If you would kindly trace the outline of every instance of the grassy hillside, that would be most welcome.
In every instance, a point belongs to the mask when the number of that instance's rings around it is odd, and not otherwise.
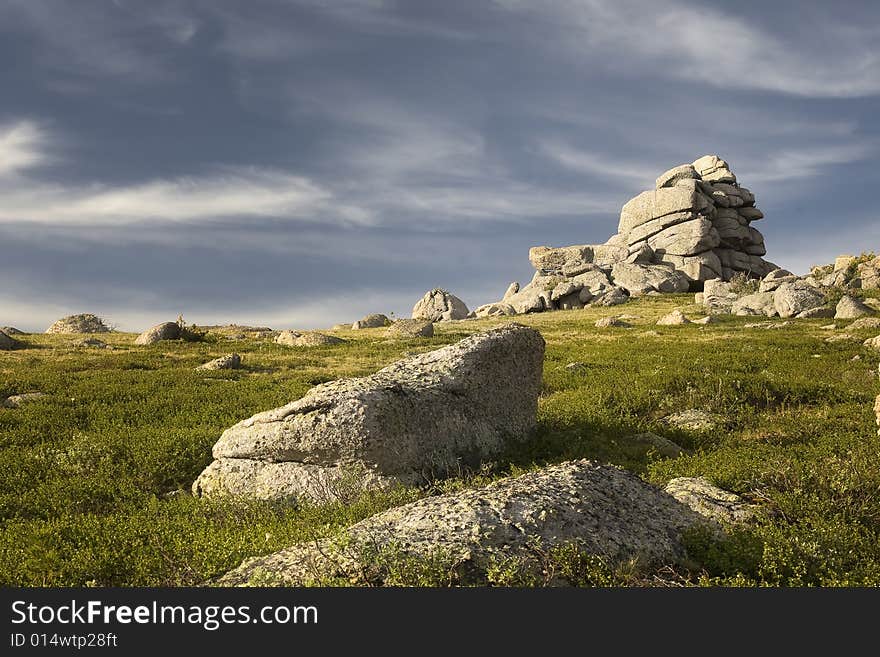
[[[439,325],[433,339],[389,340],[382,329],[339,332],[349,343],[315,348],[281,347],[264,338],[134,347],[134,334],[101,335],[115,349],[74,348],[77,336],[22,336],[31,349],[0,353],[0,397],[38,390],[48,395],[16,409],[0,409],[0,585],[194,585],[233,567],[248,556],[274,551],[296,541],[326,535],[371,514],[441,489],[472,485],[542,464],[583,457],[621,465],[660,485],[677,476],[701,475],[763,506],[762,520],[722,543],[694,536],[690,545],[693,567],[638,578],[639,584],[880,585],[880,446],[871,405],[878,391],[877,358],[860,344],[877,331],[854,333],[858,340],[826,343],[828,320],[799,320],[784,329],[743,328],[756,318],[726,318],[707,326],[657,327],[655,319],[678,306],[698,317],[690,295],[650,297],[621,306],[517,317],[517,321],[540,329],[548,343],[536,436],[476,474],[436,484],[433,490],[405,489],[368,496],[351,505],[295,509],[269,504],[206,503],[189,496],[189,485],[211,460],[210,449],[225,427],[258,411],[284,404],[325,380],[367,374],[409,353],[432,349],[500,322],[488,320]],[[661,419],[672,413],[696,407],[718,415],[719,429],[697,432],[669,428]],[[647,445],[627,443],[625,436],[645,430],[664,435],[688,450],[686,456],[664,460]],[[244,370],[196,374],[196,365],[233,350],[242,355]],[[638,315],[632,328],[594,328],[597,318],[622,313]],[[633,582],[622,573],[611,573],[609,583]],[[566,363],[584,362],[580,371],[568,371]]]

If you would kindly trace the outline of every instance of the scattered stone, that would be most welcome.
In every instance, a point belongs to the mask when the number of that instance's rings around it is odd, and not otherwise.
[[[535,556],[558,546],[575,543],[580,551],[606,559],[612,566],[636,559],[646,568],[681,563],[687,556],[681,537],[688,529],[704,524],[715,525],[659,489],[620,469],[587,461],[573,461],[551,466],[516,477],[499,480],[481,489],[466,489],[423,499],[379,513],[356,524],[337,537],[303,542],[273,554],[251,558],[214,582],[220,586],[263,585],[291,586],[318,585],[330,579],[357,584],[381,585],[388,576],[388,551],[418,561],[442,556],[464,584],[486,584],[491,565],[514,558],[540,578],[543,564]]]
[[[689,409],[667,416],[664,420],[666,423],[679,428],[694,431],[707,431],[716,428],[719,423],[718,417],[705,411],[698,409]]]
[[[375,313],[374,314],[370,314],[353,323],[351,327],[352,330],[378,328],[390,326],[392,322],[385,314]]]
[[[880,395],[875,399],[874,409],[876,420],[878,427],[880,427]],[[880,428],[878,428],[878,434],[880,434]]]
[[[338,498],[340,485],[347,479],[359,480],[358,486],[377,487],[396,481],[412,483],[458,471],[463,464],[477,466],[512,443],[524,439],[535,426],[538,395],[541,389],[544,341],[537,330],[516,324],[469,336],[453,345],[398,361],[370,376],[326,383],[313,388],[301,399],[280,408],[258,414],[226,430],[213,448],[214,460],[192,486],[195,494],[208,497],[241,496],[271,499],[305,498],[320,502]]]
[[[135,345],[150,345],[167,340],[176,340],[182,338],[182,330],[180,325],[175,322],[165,322],[156,325],[139,335],[135,341]]]
[[[876,337],[865,340],[863,344],[867,347],[876,351],[880,351],[880,335],[876,336]]]
[[[623,327],[622,328],[632,327],[632,325],[621,318],[616,316],[612,316],[599,319],[595,323],[595,328]]]
[[[74,344],[75,347],[90,348],[95,348],[108,349],[112,347],[105,342],[97,338],[88,338],[79,341]]]
[[[660,435],[650,432],[643,433],[626,436],[623,440],[635,443],[639,443],[648,445],[654,448],[661,456],[669,458],[675,458],[684,454],[684,450],[676,443]]]
[[[565,368],[569,373],[576,374],[583,373],[588,370],[588,364],[581,362],[574,362],[566,364]]]
[[[799,280],[794,282],[781,284],[773,294],[774,307],[780,317],[787,318],[802,315],[804,312],[824,306],[825,300],[824,295],[804,281]]]
[[[102,319],[93,314],[84,314],[72,315],[58,320],[47,329],[46,333],[50,334],[69,333],[103,333],[110,332],[110,328],[106,326]]]
[[[874,317],[865,317],[856,320],[847,326],[847,330],[875,329],[880,327],[880,318]]]
[[[470,312],[462,300],[442,288],[434,288],[425,294],[415,305],[412,312],[412,319],[416,319],[436,322],[465,319]]]
[[[837,328],[836,324],[829,324],[827,325],[819,326],[820,330],[834,330]]]
[[[695,324],[705,325],[718,323],[719,321],[716,316],[710,315],[693,321],[694,325]]]
[[[813,308],[804,311],[796,315],[797,319],[833,318],[835,312],[833,308],[822,306]]]
[[[677,309],[657,320],[657,325],[667,326],[676,325],[683,325],[693,323],[678,309]]]
[[[433,337],[434,333],[434,326],[432,322],[419,320],[407,319],[398,319],[388,327],[387,334],[393,336],[409,338],[426,337]]]
[[[850,359],[852,361],[857,361],[861,360],[861,356],[857,354]]]
[[[672,480],[665,486],[665,491],[700,515],[723,524],[732,524],[748,522],[754,519],[755,514],[753,509],[740,496],[715,486],[703,477],[692,478],[688,477],[680,477]]]
[[[844,295],[837,304],[835,312],[834,319],[857,319],[875,314],[875,311],[860,300],[849,295]]]
[[[283,330],[273,339],[276,344],[288,346],[309,347],[338,344],[344,343],[344,340],[335,336],[331,336],[316,332],[301,332],[289,330]]]
[[[197,371],[211,371],[237,369],[241,368],[241,359],[239,355],[235,353],[231,353],[215,359],[201,365],[196,368]]]
[[[854,336],[846,333],[832,335],[823,340],[827,343],[834,343],[848,341],[856,341],[859,339]]]
[[[48,396],[44,393],[40,392],[30,392],[21,394],[13,395],[5,399],[2,406],[6,408],[17,409],[23,404]]]

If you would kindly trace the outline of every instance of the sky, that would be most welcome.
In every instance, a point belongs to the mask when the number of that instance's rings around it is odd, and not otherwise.
[[[799,274],[840,254],[880,249],[880,211],[871,196],[880,184],[880,2],[621,0],[172,0],[0,0],[0,324],[38,332],[67,313],[94,312],[121,330],[138,331],[180,315],[195,324],[237,323],[284,328],[321,328],[376,312],[408,317],[414,303],[431,287],[445,287],[473,307],[499,299],[510,282],[530,280],[529,246],[601,243],[616,231],[620,207],[667,169],[713,152],[727,160],[743,185],[755,192],[770,260]]]

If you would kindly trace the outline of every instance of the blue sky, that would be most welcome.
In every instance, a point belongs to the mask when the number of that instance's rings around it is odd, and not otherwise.
[[[839,254],[880,248],[880,225],[872,193],[880,187],[880,2],[695,2],[680,0],[446,0],[441,2],[364,0],[153,0],[1,0],[0,22],[0,323],[38,331],[65,313],[96,312],[124,330],[139,330],[182,313],[189,322],[266,324],[278,328],[318,328],[376,312],[405,314],[430,287],[445,286],[473,306],[499,299],[510,281],[530,279],[529,246],[602,242],[615,232],[620,207],[665,169],[712,152],[722,156],[757,197],[770,260],[800,273]]]

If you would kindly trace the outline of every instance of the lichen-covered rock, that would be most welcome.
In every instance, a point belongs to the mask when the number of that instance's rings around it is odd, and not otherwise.
[[[662,325],[666,326],[691,324],[692,322],[683,314],[681,310],[677,309],[659,319],[656,323],[658,325]]]
[[[478,318],[507,316],[516,315],[517,313],[516,309],[511,305],[504,301],[482,305],[474,310],[474,316]]]
[[[631,324],[616,316],[611,316],[599,319],[595,323],[595,328],[602,328],[619,327],[624,328],[631,327]]]
[[[880,327],[880,318],[876,317],[865,317],[858,319],[847,326],[847,330],[875,329]]]
[[[759,292],[741,297],[734,302],[731,307],[731,313],[740,316],[762,316],[773,317],[779,315],[774,304],[774,292]]]
[[[740,496],[715,486],[703,477],[692,478],[682,477],[671,480],[665,488],[666,492],[682,503],[701,515],[717,522],[727,524],[748,522],[754,518],[754,510]]]
[[[469,315],[469,310],[463,301],[442,288],[434,288],[425,294],[414,306],[412,312],[412,319],[416,319],[436,322],[465,319]]]
[[[18,408],[23,404],[42,398],[46,397],[45,393],[39,392],[29,392],[31,393],[26,393],[9,396],[0,405],[7,408]]]
[[[152,327],[138,336],[135,341],[135,345],[150,345],[167,340],[176,340],[182,338],[182,330],[180,325],[175,322],[163,322]]]
[[[662,456],[668,458],[676,458],[684,454],[684,450],[676,443],[660,435],[650,432],[641,433],[625,436],[623,440],[630,443],[646,445],[656,450]]]
[[[825,306],[825,298],[823,294],[805,282],[801,280],[782,284],[773,292],[774,306],[780,317],[786,318],[798,316],[807,311]]]
[[[536,330],[515,324],[471,336],[453,345],[398,361],[370,376],[330,382],[315,387],[301,399],[280,408],[258,414],[226,430],[212,450],[216,462],[193,484],[194,493],[207,496],[248,495],[267,497],[312,497],[313,486],[302,484],[302,480],[334,480],[353,466],[370,473],[376,479],[415,482],[457,470],[463,464],[477,465],[485,458],[491,457],[512,442],[524,439],[535,425],[537,399],[541,386],[544,340]],[[236,466],[234,482],[223,477]],[[247,460],[255,463],[225,463]],[[266,467],[274,474],[267,479]]]
[[[639,296],[654,291],[665,293],[677,293],[686,292],[689,288],[689,281],[685,275],[668,265],[649,265],[634,263],[618,263],[613,266],[611,276],[615,284],[627,290],[631,296]]]
[[[765,276],[761,281],[759,287],[759,292],[774,292],[778,287],[784,283],[791,283],[799,279],[798,277],[789,271],[781,268],[772,271]]]
[[[397,337],[411,338],[422,337],[433,337],[434,333],[434,326],[432,322],[419,320],[405,319],[398,319],[388,327],[387,332],[388,336]]]
[[[619,286],[615,286],[607,291],[591,299],[590,304],[594,306],[607,307],[618,305],[628,302],[630,297],[627,291],[623,288]]]
[[[689,409],[670,415],[665,418],[666,423],[679,428],[695,431],[704,431],[713,429],[717,427],[719,423],[719,418],[711,413],[698,409]]]
[[[50,334],[83,333],[102,333],[109,332],[110,328],[106,326],[102,319],[93,314],[86,313],[68,316],[58,320],[49,327],[46,332]]]
[[[870,349],[877,351],[880,351],[880,335],[865,340],[863,344]]]
[[[838,303],[835,310],[834,319],[854,319],[864,317],[875,314],[875,311],[859,299],[845,294]]]
[[[599,557],[614,565],[636,559],[645,567],[671,566],[687,558],[681,537],[686,530],[701,525],[716,526],[668,494],[626,471],[588,461],[571,461],[495,482],[484,488],[458,491],[424,499],[377,514],[356,524],[337,537],[301,543],[273,554],[249,559],[214,583],[226,586],[259,585],[301,586],[342,580],[352,584],[382,584],[388,576],[387,565],[390,558],[440,559],[467,584],[486,584],[491,566],[514,559],[540,577],[541,567],[536,555],[558,546],[572,544],[585,553]]]
[[[386,315],[378,313],[370,314],[353,323],[351,327],[354,330],[385,327],[390,325],[391,321]]]
[[[343,339],[335,336],[331,336],[317,332],[303,332],[288,330],[283,330],[275,337],[274,342],[281,345],[303,347],[311,347],[338,344],[345,343]]]
[[[241,367],[241,357],[235,353],[231,353],[212,360],[201,365],[196,368],[199,371],[212,371],[238,369]]]

